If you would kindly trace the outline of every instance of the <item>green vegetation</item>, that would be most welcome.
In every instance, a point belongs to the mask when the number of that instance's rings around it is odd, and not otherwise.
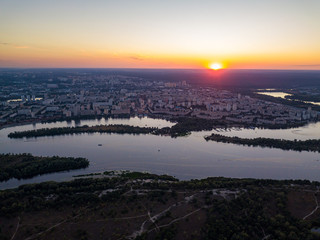
[[[249,191],[240,197],[228,202],[214,202],[214,206],[209,210],[207,223],[209,228],[205,228],[207,239],[291,239],[311,239],[314,237],[309,233],[310,227],[307,222],[302,222],[292,217],[285,207],[286,206],[287,198],[286,190],[283,189],[279,191],[263,188],[254,187],[247,190]]]
[[[88,174],[83,174],[71,176],[76,178],[79,177],[89,177],[102,175],[102,173],[92,173]]]
[[[110,125],[104,126],[106,125],[92,126],[90,127],[86,125],[85,126],[75,127],[48,128],[42,129],[17,132],[10,133],[8,136],[10,138],[21,138],[25,137],[28,138],[46,136],[51,136],[71,134],[92,133],[107,133],[130,134],[147,134],[152,132],[156,129],[150,128],[138,127],[126,125]]]
[[[30,178],[36,176],[40,174],[50,173],[69,170],[84,168],[89,167],[89,161],[84,158],[60,157],[56,156],[50,157],[43,157],[33,156],[30,154],[0,154],[0,181],[8,180],[11,178],[15,178],[19,179],[26,178]]]
[[[129,134],[143,134],[166,135],[170,135],[171,137],[175,137],[188,135],[192,131],[210,130],[216,126],[223,125],[223,123],[215,121],[202,119],[188,118],[178,118],[176,124],[170,128],[166,127],[161,129],[146,127],[140,127],[125,125],[108,125],[90,126],[71,127],[49,128],[34,130],[15,132],[8,134],[8,138],[21,138],[25,137],[27,138],[47,136],[52,136],[70,134],[93,133],[106,133]]]
[[[163,135],[169,135],[172,137],[186,136],[187,135],[194,131],[212,130],[214,127],[218,127],[221,126],[226,127],[228,126],[224,121],[212,120],[193,118],[178,118],[174,120],[178,121],[177,122],[177,124],[176,124],[170,128],[168,127],[163,128],[156,131],[156,134]]]
[[[49,182],[20,186],[19,188],[0,191],[0,218],[2,231],[0,233],[4,239],[10,238],[18,225],[16,239],[23,239],[36,236],[40,239],[78,239],[84,237],[91,239],[98,239],[102,237],[108,239],[124,239],[128,238],[138,231],[135,239],[287,239],[318,239],[310,232],[310,228],[319,226],[320,212],[315,212],[310,218],[304,219],[315,208],[315,200],[320,183],[303,180],[283,180],[235,179],[218,177],[187,181],[168,181],[161,176],[150,174],[134,172],[125,172],[120,176],[115,177],[78,179],[68,182]],[[141,181],[147,178],[151,181]]]
[[[126,171],[120,174],[121,177],[132,179],[151,179],[158,180],[173,181],[177,181],[179,180],[171,176],[167,175],[159,175],[143,172],[134,172]]]
[[[213,141],[227,143],[231,143],[244,145],[251,146],[258,146],[262,147],[277,148],[285,150],[305,151],[309,151],[320,152],[320,140],[316,139],[317,140],[310,139],[312,140],[304,140],[306,141],[298,140],[293,140],[295,141],[289,140],[280,139],[262,138],[256,138],[252,139],[235,137],[231,137],[225,136],[218,134],[211,134],[210,136],[206,136],[205,139],[208,141]]]

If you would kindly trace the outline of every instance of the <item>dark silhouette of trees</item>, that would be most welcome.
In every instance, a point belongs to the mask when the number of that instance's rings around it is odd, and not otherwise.
[[[107,133],[130,134],[147,134],[153,132],[155,128],[138,127],[126,125],[104,125],[92,126],[90,127],[86,125],[85,126],[73,127],[48,128],[27,131],[15,132],[8,134],[8,138],[21,138],[25,137],[27,138],[47,136],[51,136],[71,134],[92,133]]]
[[[306,151],[320,152],[320,140],[316,139],[304,140],[306,141],[298,140],[286,140],[282,139],[260,138],[256,138],[252,139],[235,137],[231,137],[218,134],[211,134],[210,136],[206,136],[205,139],[208,141],[213,141],[227,143],[231,143],[244,145],[251,146],[258,146],[262,147],[277,148],[285,150]]]
[[[0,154],[0,181],[8,180],[11,178],[23,179],[24,178],[30,178],[42,174],[63,171],[76,169],[85,168],[89,166],[89,161],[84,158],[60,157],[56,156],[50,157],[43,157],[33,156],[30,154]]]

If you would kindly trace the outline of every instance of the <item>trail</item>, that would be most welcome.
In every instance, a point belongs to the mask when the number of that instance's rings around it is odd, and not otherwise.
[[[152,230],[159,229],[165,227],[167,227],[176,222],[188,217],[189,216],[201,210],[203,208],[198,208],[200,209],[197,209],[181,217],[175,219],[170,222],[170,223],[159,226],[156,227],[158,228],[154,228],[148,231],[149,232],[154,231]]]
[[[316,201],[316,206],[314,210],[303,218],[303,220],[304,220],[315,213],[319,208],[319,206],[317,198],[316,193],[314,193],[315,203]]]
[[[108,220],[126,220],[139,218],[148,216],[148,214],[145,214],[141,215],[128,217],[114,218],[108,218],[100,220],[92,221],[89,222],[104,222]]]
[[[159,225],[159,227],[155,224],[156,220],[163,216],[163,215],[174,207],[180,206],[183,203],[188,203],[192,200],[195,195],[200,194],[198,193],[193,194],[193,195],[185,197],[185,199],[184,200],[173,204],[164,210],[157,214],[151,217],[149,212],[148,210],[149,219],[145,220],[140,227],[141,228],[125,238],[130,239],[134,239],[138,236],[145,232],[144,226],[148,221],[152,222],[156,227],[153,229],[159,229],[160,227]]]
[[[67,219],[64,220],[54,225],[43,231],[33,235],[25,239],[26,240],[30,240],[36,238],[45,233],[56,227],[57,227],[64,223],[68,221],[76,218],[83,214],[83,213],[84,212],[80,213],[77,215],[71,218]],[[84,210],[86,210],[85,208]]]
[[[11,240],[13,240],[17,232],[20,225],[20,217],[18,217],[18,222],[14,233],[11,238]]]

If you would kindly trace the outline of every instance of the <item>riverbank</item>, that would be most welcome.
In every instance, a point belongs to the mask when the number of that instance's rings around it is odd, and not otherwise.
[[[197,131],[210,130],[220,128],[224,128],[226,129],[234,127],[239,128],[248,128],[271,129],[289,129],[304,126],[311,123],[315,123],[318,121],[305,121],[287,124],[270,124],[258,125],[254,123],[244,123],[232,122],[224,119],[214,120],[199,118],[189,117],[182,117],[170,116],[161,114],[161,115],[148,114],[143,116],[153,119],[157,119],[169,121],[178,125],[168,132],[168,129],[162,129],[167,132],[163,135],[170,135],[173,137],[189,135],[191,131]],[[7,128],[32,124],[47,124],[66,121],[67,122],[75,121],[98,120],[105,119],[103,120],[120,119],[129,119],[133,117],[141,117],[136,115],[120,116],[93,116],[89,115],[91,116],[71,117],[69,118],[61,117],[49,119],[37,119],[30,121],[30,120],[22,122],[0,125],[0,130]],[[180,128],[184,128],[183,132]]]
[[[0,123],[0,130],[3,129],[18,126],[22,126],[30,124],[39,124],[39,123],[43,124],[61,122],[65,122],[63,121],[69,122],[73,121],[77,122],[89,120],[100,120],[105,119],[103,120],[116,119],[128,119],[138,117],[138,118],[142,118],[147,117],[153,119],[157,119],[171,121],[173,118],[169,116],[159,115],[142,115],[144,116],[136,115],[124,115],[126,116],[120,115],[115,115],[117,116],[109,115],[100,116],[94,115],[87,115],[89,116],[73,117],[56,117],[45,119],[30,119],[26,121],[18,122],[14,123],[10,123],[2,125]]]

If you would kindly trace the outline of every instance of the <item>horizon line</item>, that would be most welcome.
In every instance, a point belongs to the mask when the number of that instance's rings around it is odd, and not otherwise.
[[[36,69],[38,70],[43,69],[87,69],[116,70],[204,70],[215,71],[236,70],[255,70],[262,71],[260,70],[269,71],[316,71],[320,71],[320,69],[282,69],[262,68],[225,68],[217,70],[213,70],[208,68],[133,68],[117,67],[113,68],[109,67],[102,68],[104,67],[96,67],[98,68],[92,67],[0,67],[0,70],[7,69],[12,69],[22,70],[27,69],[25,70]]]

